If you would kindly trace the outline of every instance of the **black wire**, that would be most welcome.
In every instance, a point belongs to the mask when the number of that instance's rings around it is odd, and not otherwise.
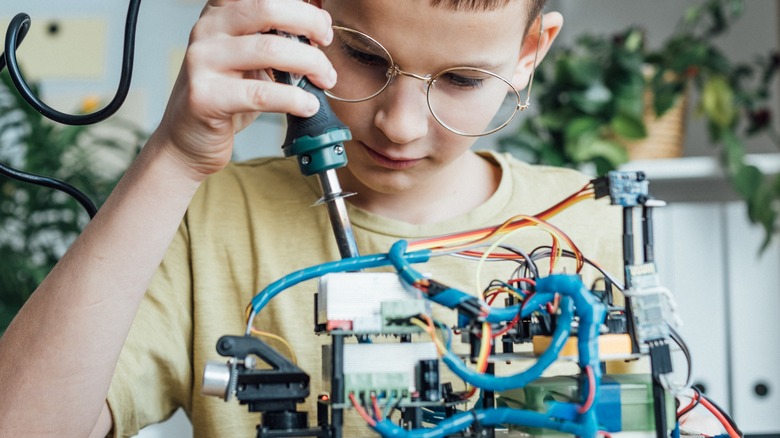
[[[700,392],[700,397],[708,401],[716,410],[720,412],[729,424],[740,437],[744,437],[744,434],[738,427],[734,421],[726,411],[725,411],[719,406],[711,399]]]
[[[30,21],[28,20],[23,22],[13,31],[16,36],[16,41],[12,50],[5,49],[13,54],[15,51],[23,41],[29,30],[30,25]],[[6,66],[6,58],[5,53],[0,53],[0,73]],[[9,25],[7,33],[11,31],[12,27]],[[6,43],[5,47],[9,47],[10,45]],[[25,14],[19,14],[22,15],[27,15]],[[8,42],[7,39],[6,37],[6,42]]]
[[[692,399],[692,403],[687,406],[678,412],[677,411],[676,417],[678,420],[684,415],[694,409],[700,402],[701,396],[701,392],[695,387],[690,388],[694,391],[695,395]]]
[[[584,263],[594,268],[611,281],[618,290],[622,291],[623,287],[622,283],[609,273],[602,268],[595,264],[586,257],[582,256],[582,259]],[[549,246],[539,246],[532,251],[530,255],[533,261],[545,258],[551,256],[551,252],[552,248]],[[570,250],[562,249],[561,253],[564,257],[571,258],[576,258],[575,254]]]
[[[0,73],[6,66],[13,82],[18,92],[33,108],[44,116],[56,122],[69,125],[87,125],[101,122],[115,113],[123,104],[127,96],[132,78],[136,29],[141,0],[130,0],[126,19],[122,65],[119,84],[116,94],[110,103],[103,108],[90,114],[73,115],[60,112],[48,106],[36,96],[24,79],[20,70],[16,56],[16,51],[24,39],[29,29],[31,21],[29,15],[22,13],[16,15],[11,22],[6,33],[4,52],[0,54]],[[94,204],[87,195],[68,183],[52,178],[24,172],[0,162],[0,173],[13,179],[58,190],[76,199],[86,210],[90,218],[94,218],[97,210]]]
[[[500,245],[499,247],[519,255],[523,258],[525,267],[530,271],[534,279],[539,277],[538,268],[534,261],[526,252],[519,248],[513,246],[507,245]]]
[[[689,350],[687,345],[681,336],[672,326],[668,324],[668,327],[670,332],[670,336],[675,343],[680,347],[686,359],[687,363],[687,373],[684,387],[688,387],[690,384],[692,372],[692,357]]]
[[[10,23],[6,36],[3,58],[13,82],[22,97],[35,109],[47,118],[60,123],[70,125],[87,125],[97,123],[104,120],[114,114],[122,105],[128,93],[132,77],[136,28],[141,0],[131,0],[128,9],[126,20],[123,54],[120,80],[117,91],[111,102],[101,109],[89,114],[73,115],[60,112],[48,106],[35,95],[22,76],[16,57],[16,48],[20,45],[19,34],[25,33],[30,24],[30,17],[24,13],[17,14]]]
[[[0,174],[4,175],[17,180],[24,182],[54,189],[61,191],[72,197],[81,204],[86,211],[91,219],[96,215],[97,209],[92,201],[83,193],[68,183],[51,178],[28,173],[15,169],[0,162]]]

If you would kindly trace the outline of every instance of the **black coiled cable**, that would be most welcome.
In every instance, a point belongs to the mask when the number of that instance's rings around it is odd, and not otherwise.
[[[22,42],[29,29],[31,21],[29,15],[22,13],[16,15],[9,25],[6,35],[4,53],[0,54],[0,72],[7,66],[12,82],[21,96],[37,111],[45,117],[56,122],[69,125],[88,125],[100,122],[111,116],[119,109],[126,99],[130,86],[132,75],[136,29],[141,0],[131,0],[129,4],[124,33],[124,43],[120,79],[117,91],[113,99],[104,108],[88,114],[73,115],[60,112],[46,105],[30,88],[23,77],[17,61],[16,50]],[[13,179],[62,191],[77,200],[85,209],[92,219],[95,215],[97,210],[92,201],[83,193],[68,183],[44,176],[36,175],[18,170],[0,162],[0,173]]]

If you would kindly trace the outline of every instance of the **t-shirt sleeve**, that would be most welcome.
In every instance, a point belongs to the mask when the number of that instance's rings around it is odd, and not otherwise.
[[[190,264],[189,240],[185,219],[174,238],[161,265],[158,269],[139,308],[118,362],[108,394],[107,400],[111,409],[114,427],[111,437],[131,437],[147,425],[163,421],[169,417],[181,406],[189,413],[192,389],[192,301],[191,294],[192,280]]]

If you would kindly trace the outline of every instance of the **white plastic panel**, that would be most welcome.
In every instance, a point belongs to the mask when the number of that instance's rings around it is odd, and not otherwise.
[[[780,351],[780,252],[780,243],[776,237],[771,246],[759,257],[758,251],[765,235],[760,227],[752,226],[747,222],[744,204],[732,203],[727,206],[728,238],[728,258],[730,269],[729,293],[731,312],[731,340],[733,367],[733,417],[744,433],[761,434],[780,433]],[[757,394],[755,386],[764,384],[769,391],[763,396]]]
[[[679,331],[690,348],[693,361],[693,382],[704,385],[708,395],[725,408],[728,404],[728,377],[725,281],[723,224],[722,207],[718,204],[670,204],[655,211],[656,255],[659,274],[663,284],[670,289],[678,305],[678,313],[682,321]],[[680,382],[684,380],[685,368],[684,356],[679,352],[674,354],[675,380]]]

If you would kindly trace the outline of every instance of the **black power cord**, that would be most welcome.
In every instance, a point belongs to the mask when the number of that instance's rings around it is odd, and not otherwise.
[[[104,108],[88,114],[72,115],[55,110],[44,103],[31,89],[24,79],[19,67],[16,55],[16,51],[29,30],[31,21],[29,15],[22,13],[16,15],[11,22],[6,33],[4,52],[0,54],[0,72],[7,66],[10,77],[19,94],[37,111],[50,120],[67,125],[88,125],[100,122],[113,115],[123,104],[129,91],[132,75],[136,29],[141,0],[130,0],[125,25],[122,64],[119,84],[115,96]],[[64,192],[78,201],[85,209],[92,219],[98,210],[86,195],[68,183],[51,178],[21,171],[0,162],[0,174],[24,182],[51,188]]]

